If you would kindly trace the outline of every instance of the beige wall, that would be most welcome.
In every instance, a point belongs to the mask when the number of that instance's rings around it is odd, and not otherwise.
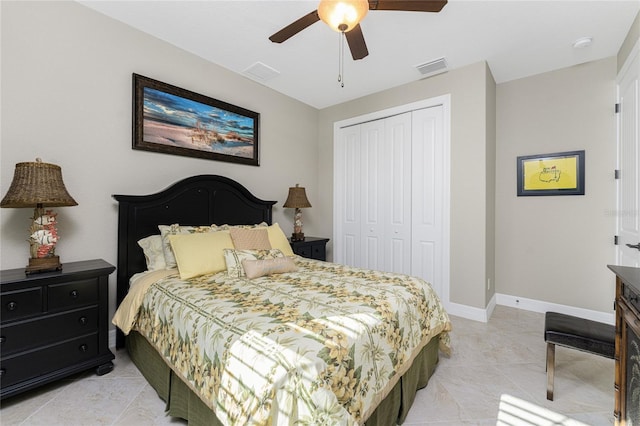
[[[493,256],[486,251],[492,244],[487,241],[487,212],[492,210],[487,208],[488,192],[493,191],[493,187],[488,185],[487,156],[492,150],[487,148],[487,82],[489,78],[487,65],[483,62],[459,69],[321,110],[319,116],[319,186],[321,190],[320,202],[325,220],[323,225],[326,233],[332,232],[333,186],[333,123],[349,118],[446,94],[451,94],[451,233],[450,298],[452,302],[482,309],[486,306],[485,279],[487,272],[487,258]]]
[[[116,260],[116,204],[110,194],[145,194],[155,192],[182,178],[197,174],[218,174],[227,176],[244,184],[259,198],[279,201],[274,210],[275,220],[281,223],[286,233],[292,232],[293,211],[281,208],[289,186],[299,183],[306,187],[312,204],[319,204],[316,157],[304,153],[315,152],[317,145],[317,110],[95,12],[75,2],[3,2],[1,6],[1,88],[2,126],[1,130],[0,191],[3,197],[11,183],[15,162],[32,161],[37,157],[61,166],[67,189],[80,205],[57,209],[61,238],[57,250],[63,263],[92,258],[102,258],[114,264]],[[131,150],[132,106],[132,76],[134,72],[204,94],[260,113],[260,167]],[[29,256],[27,237],[28,219],[33,212],[27,209],[0,209],[1,269],[24,267]],[[310,235],[325,231],[318,210],[308,209],[305,213],[305,232]],[[112,274],[110,286],[116,285]]]
[[[626,60],[634,47],[640,39],[640,13],[638,13],[634,21],[631,26],[627,35],[618,53],[617,58],[617,71],[620,72]]]
[[[116,205],[110,194],[143,194],[156,191],[185,176],[203,173],[221,174],[242,182],[261,198],[278,200],[273,217],[290,233],[293,213],[281,207],[288,187],[296,182],[305,186],[314,208],[305,210],[305,234],[331,237],[333,226],[333,122],[445,94],[451,94],[451,301],[483,310],[495,292],[610,312],[613,283],[604,265],[612,259],[613,218],[606,214],[616,202],[611,177],[615,162],[615,126],[612,109],[615,93],[616,57],[495,86],[487,64],[479,63],[319,111],[92,11],[74,2],[4,2],[0,3],[1,35],[1,99],[0,192],[5,195],[16,163],[40,158],[62,166],[67,188],[81,205],[58,209],[62,238],[57,249],[64,262],[97,257],[116,262]],[[131,76],[134,72],[208,95],[261,113],[261,167],[253,167],[131,150]],[[587,195],[581,197],[515,198],[515,156],[572,149],[587,149]],[[29,254],[25,236],[31,211],[22,209],[0,209],[0,268],[24,267]],[[639,37],[633,28],[626,40]],[[496,284],[487,290],[487,278]]]
[[[496,260],[495,255],[495,210],[496,164],[496,83],[487,64],[486,79],[486,157],[486,184],[487,188],[486,195],[486,238],[485,281],[486,285],[485,290],[485,307],[495,294],[495,264]]]
[[[614,260],[613,236],[615,229],[614,217],[610,213],[615,207],[615,184],[612,173],[615,168],[616,142],[614,107],[615,99],[616,57],[605,59],[497,85],[496,249],[496,293],[511,295],[605,312],[612,312],[614,296],[613,276],[605,266]],[[516,197],[516,156],[559,152],[585,149],[585,172],[586,194],[581,196]]]

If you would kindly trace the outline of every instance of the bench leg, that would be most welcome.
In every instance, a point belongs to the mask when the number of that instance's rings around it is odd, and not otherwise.
[[[554,380],[555,358],[555,344],[551,343],[547,343],[546,361],[547,383],[547,399],[553,402]]]

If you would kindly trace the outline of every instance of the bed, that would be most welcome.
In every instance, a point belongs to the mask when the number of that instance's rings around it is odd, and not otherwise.
[[[185,419],[192,424],[341,424],[392,425],[403,422],[418,389],[425,387],[437,364],[440,352],[448,353],[450,322],[437,296],[425,282],[413,277],[364,270],[300,257],[283,249],[277,258],[241,263],[246,267],[286,261],[285,273],[270,274],[271,265],[255,278],[232,274],[227,256],[227,270],[181,279],[185,256],[176,250],[179,270],[146,272],[148,259],[137,241],[159,233],[159,226],[178,224],[185,227],[216,225],[216,231],[234,229],[268,230],[271,243],[280,228],[271,222],[273,201],[261,200],[236,181],[217,175],[201,175],[184,179],[158,193],[144,196],[114,195],[118,206],[117,312],[113,322],[118,326],[116,348],[125,347],[138,369],[166,403],[168,415]],[[242,251],[225,249],[225,255]],[[134,313],[122,314],[126,307]]]

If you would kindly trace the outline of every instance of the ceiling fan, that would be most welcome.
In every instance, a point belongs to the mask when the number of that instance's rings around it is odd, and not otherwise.
[[[359,23],[369,10],[380,10],[426,12],[439,12],[446,4],[448,0],[321,0],[317,9],[295,21],[269,37],[272,42],[282,43],[319,20],[323,21],[333,29],[344,34],[354,60],[362,59],[369,54],[361,28]]]

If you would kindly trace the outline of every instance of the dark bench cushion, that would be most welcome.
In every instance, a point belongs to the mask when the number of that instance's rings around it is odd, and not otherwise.
[[[615,350],[615,327],[611,325],[576,317],[553,312],[547,312],[545,316],[545,340],[546,342],[568,347],[611,358],[614,358]]]

